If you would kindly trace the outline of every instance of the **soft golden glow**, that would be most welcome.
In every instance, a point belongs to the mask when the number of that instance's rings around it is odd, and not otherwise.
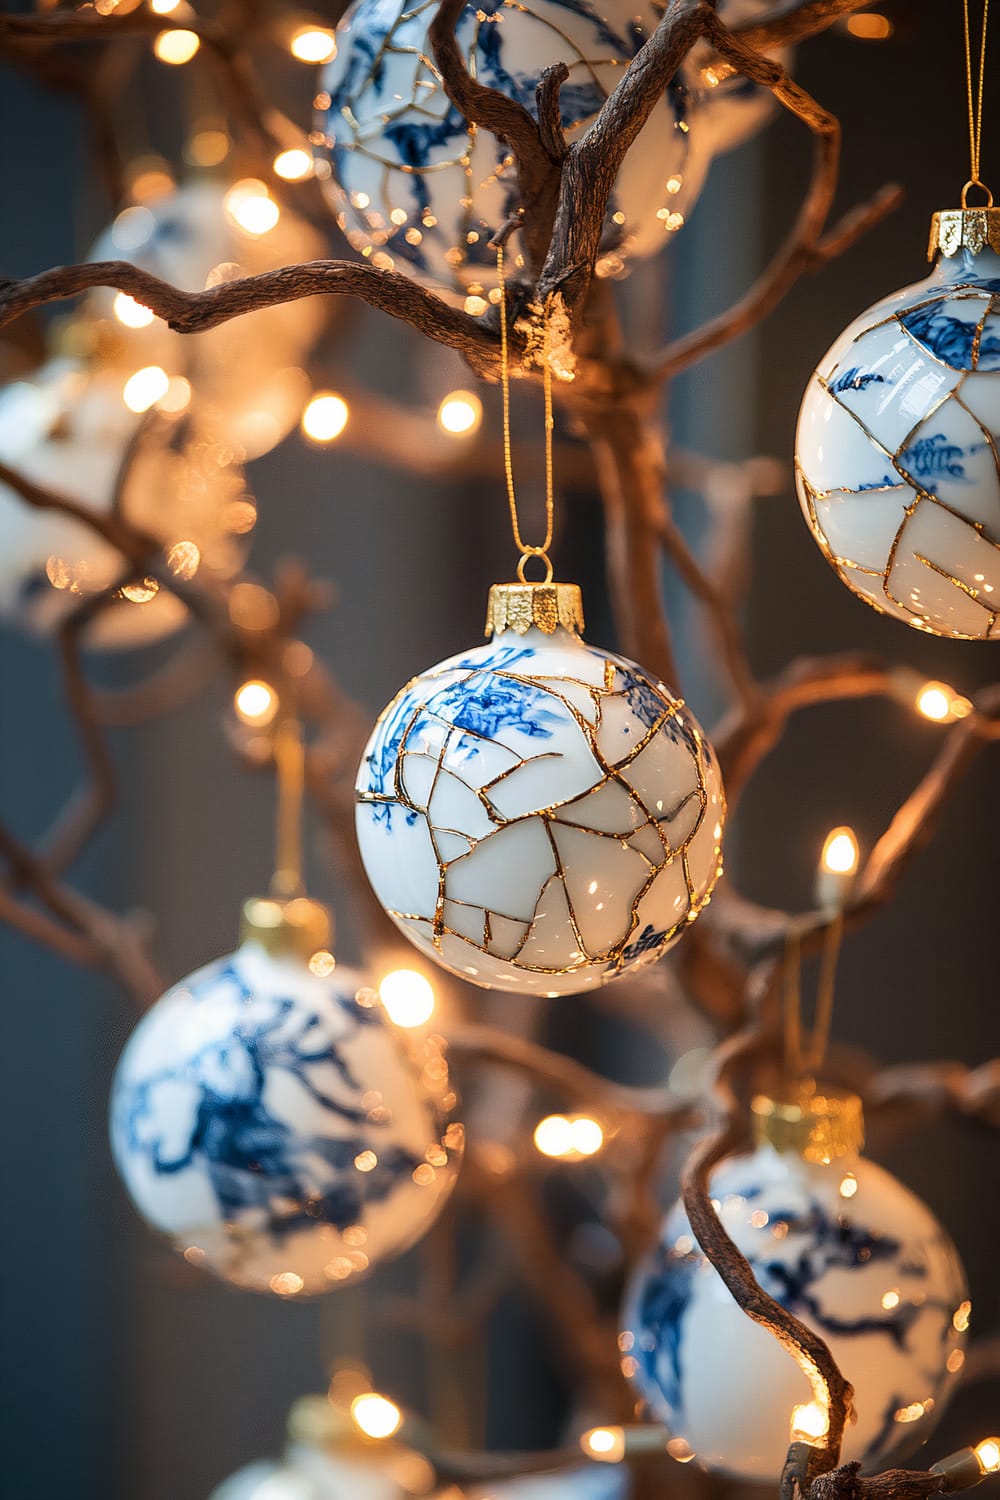
[[[852,35],[858,38],[868,40],[886,40],[892,33],[892,24],[886,16],[874,12],[849,16],[846,21],[846,29]]]
[[[334,956],[329,950],[321,949],[312,954],[308,963],[309,971],[317,977],[324,978],[333,972],[336,966],[336,960]]]
[[[603,1462],[617,1463],[623,1459],[625,1454],[625,1434],[622,1426],[593,1428],[583,1433],[580,1440],[580,1445],[583,1452],[593,1459]]]
[[[184,29],[171,29],[160,32],[154,40],[153,49],[156,56],[160,61],[173,65],[182,65],[194,58],[200,47],[200,39],[195,32]]]
[[[1000,1438],[992,1437],[983,1440],[973,1448],[981,1470],[985,1474],[991,1474],[1000,1471]]]
[[[892,1290],[883,1294],[881,1301],[881,1305],[885,1310],[890,1311],[898,1307],[900,1303],[900,1293],[896,1290]]]
[[[146,412],[166,394],[170,383],[168,375],[161,367],[156,365],[143,368],[133,374],[124,385],[122,393],[123,402],[128,409],[137,414]]]
[[[165,412],[175,414],[186,410],[192,400],[192,386],[185,376],[174,376],[169,379],[167,393],[159,400],[158,407]]]
[[[355,1397],[351,1402],[350,1410],[352,1418],[358,1428],[368,1437],[375,1439],[385,1439],[391,1437],[399,1428],[402,1422],[402,1411],[391,1401],[376,1392],[367,1392]]]
[[[424,975],[412,969],[396,969],[385,975],[379,985],[379,996],[391,1020],[397,1025],[408,1028],[421,1026],[429,1020],[435,1008],[435,995],[433,987]]]
[[[281,1296],[293,1296],[302,1291],[304,1287],[304,1279],[296,1273],[291,1271],[276,1273],[270,1280],[269,1284],[272,1291]]]
[[[442,431],[450,435],[461,436],[470,435],[478,429],[482,418],[482,404],[476,393],[460,390],[451,393],[441,401],[437,416],[438,425]]]
[[[290,148],[279,153],[274,159],[273,168],[277,176],[286,181],[298,182],[309,178],[313,172],[313,159],[311,154],[302,148]]]
[[[853,830],[849,827],[843,826],[834,829],[828,834],[823,846],[821,858],[821,866],[824,871],[837,875],[852,875],[857,871],[859,856],[859,845]]]
[[[158,15],[165,15],[174,12],[181,0],[150,0],[150,7],[153,12]]]
[[[666,1443],[666,1451],[678,1462],[684,1464],[689,1463],[697,1455],[684,1438],[673,1438]]]
[[[232,186],[225,195],[224,208],[227,215],[242,230],[254,237],[261,237],[274,228],[280,219],[280,207],[271,197],[265,184],[257,179],[243,179]]]
[[[839,1193],[842,1198],[852,1198],[858,1192],[858,1181],[856,1177],[853,1173],[846,1173],[839,1185]]]
[[[336,55],[337,47],[334,33],[328,29],[316,27],[304,27],[296,31],[289,45],[289,49],[293,57],[302,62],[313,64],[321,64],[329,61]]]
[[[898,1409],[894,1415],[894,1421],[901,1424],[905,1424],[920,1420],[928,1410],[932,1409],[933,1402],[914,1402],[905,1407]]]
[[[817,1400],[793,1407],[790,1424],[791,1441],[803,1441],[811,1443],[826,1436],[829,1425],[828,1411]]]
[[[953,1326],[957,1332],[966,1332],[969,1328],[971,1312],[971,1301],[965,1299],[956,1310],[952,1319]]]
[[[159,590],[159,585],[156,579],[151,577],[144,578],[123,586],[120,591],[122,597],[133,603],[140,604],[148,603],[155,597]]]
[[[546,1157],[569,1160],[592,1156],[600,1150],[604,1142],[604,1133],[600,1123],[588,1116],[573,1116],[551,1115],[540,1120],[535,1129],[533,1138],[536,1149]]]
[[[301,429],[304,435],[316,443],[325,443],[335,440],[345,429],[349,416],[349,406],[341,396],[331,392],[320,392],[313,395],[306,406],[301,419]]]
[[[198,570],[201,560],[201,552],[196,543],[190,540],[182,540],[173,544],[169,549],[167,555],[168,566],[175,575],[185,580],[189,580],[194,577]]]
[[[148,326],[154,319],[155,315],[152,310],[140,303],[124,292],[120,292],[114,297],[113,308],[115,318],[126,327],[136,329]]]
[[[374,1170],[378,1163],[378,1159],[377,1155],[373,1150],[368,1149],[359,1153],[354,1160],[354,1165],[357,1170],[364,1173],[368,1173]]]
[[[234,697],[234,707],[237,714],[243,722],[253,727],[264,727],[273,720],[278,708],[278,697],[269,684],[260,680],[250,680],[243,683],[238,689]]]
[[[950,1354],[946,1362],[946,1368],[948,1372],[954,1374],[961,1370],[965,1362],[965,1354],[963,1350],[959,1349],[955,1349]]]
[[[927,681],[919,690],[916,697],[916,707],[925,718],[938,723],[950,723],[968,716],[972,711],[972,704],[969,699],[955,692],[948,684],[936,681]]]
[[[206,128],[196,132],[188,144],[186,153],[190,161],[195,165],[208,167],[218,165],[227,157],[230,147],[230,138],[225,130],[216,128]]]

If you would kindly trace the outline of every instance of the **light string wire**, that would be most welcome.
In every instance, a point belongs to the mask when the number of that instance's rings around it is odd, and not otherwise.
[[[538,558],[546,568],[545,584],[552,581],[553,569],[549,554],[554,534],[553,419],[552,374],[550,360],[550,311],[551,293],[542,310],[542,347],[545,445],[545,501],[546,523],[545,539],[541,545],[528,544],[523,540],[520,529],[513,470],[511,443],[509,358],[506,282],[504,267],[504,248],[501,242],[497,247],[501,356],[501,379],[503,418],[503,450],[508,502],[514,543],[521,554],[516,573],[522,583],[526,582],[525,569],[530,558]]]
[[[962,191],[962,208],[966,207],[967,194],[972,187],[979,187],[987,196],[987,208],[993,205],[993,194],[981,179],[981,144],[986,50],[990,0],[984,0],[982,26],[979,51],[978,81],[974,83],[970,12],[970,0],[963,0],[963,14],[970,159],[970,176]]]

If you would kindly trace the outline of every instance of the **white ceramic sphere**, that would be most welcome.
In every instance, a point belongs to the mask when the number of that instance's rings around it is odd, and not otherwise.
[[[961,1366],[969,1308],[965,1275],[953,1243],[928,1208],[885,1170],[863,1157],[850,1157],[822,1167],[762,1145],[755,1153],[725,1161],[711,1177],[724,1228],[747,1258],[761,1286],[826,1340],[845,1377],[854,1385],[857,1420],[844,1434],[843,1461],[860,1460],[866,1469],[883,1469],[924,1443],[940,1416]],[[633,1276],[623,1312],[622,1363],[656,1418],[687,1443],[702,1464],[746,1480],[777,1481],[789,1446],[791,1410],[814,1399],[807,1378],[778,1342],[741,1310],[694,1240],[682,1205],[677,1204],[665,1220],[658,1245]]]
[[[133,414],[123,403],[120,374],[62,357],[0,391],[0,460],[28,479],[101,516],[117,505],[127,521],[162,540],[170,567],[184,576],[228,577],[239,567],[244,543],[231,527],[244,528],[248,508],[242,467],[227,453],[190,432],[178,416]],[[58,511],[32,507],[12,488],[0,483],[0,618],[40,635],[51,633],[89,597],[113,585],[128,570],[125,557],[83,522]],[[183,624],[187,611],[173,593],[154,584],[113,598],[86,629],[87,646],[108,649],[135,648],[165,636]]]
[[[548,1473],[530,1474],[476,1488],[469,1493],[468,1500],[625,1500],[631,1489],[631,1475],[627,1465],[594,1462],[571,1469]]]
[[[118,342],[107,354],[117,369],[128,372],[153,364],[190,380],[193,390],[192,406],[203,432],[229,444],[239,459],[252,459],[269,451],[296,425],[309,390],[309,380],[301,368],[324,325],[326,298],[300,299],[230,320],[203,334],[173,334],[161,318],[142,328],[130,328],[114,318],[115,291],[103,288],[92,293],[84,305],[85,317],[110,319]],[[199,291],[228,280],[318,258],[328,253],[324,240],[305,220],[277,201],[263,183],[248,187],[205,177],[193,179],[150,203],[126,208],[99,237],[88,257],[93,261],[125,259],[184,291]],[[240,224],[240,191],[270,196],[279,212],[273,226],[256,235]]]
[[[405,1492],[396,1478],[377,1463],[373,1452],[366,1463],[356,1451],[352,1456],[338,1452],[332,1452],[301,1443],[291,1442],[282,1461],[262,1460],[246,1466],[230,1476],[212,1492],[208,1500],[403,1500]]]
[[[452,658],[409,682],[381,714],[362,758],[357,781],[357,831],[363,862],[378,899],[409,940],[447,969],[479,985],[554,997],[597,987],[664,953],[706,904],[721,870],[721,840],[725,809],[721,778],[712,748],[684,703],[632,662],[587,644],[560,625],[551,636],[533,626],[522,635],[506,629],[487,644]]]
[[[875,304],[847,328],[816,367],[803,400],[796,438],[796,482],[804,515],[820,548],[846,585],[876,609],[928,633],[964,639],[993,639],[1000,635],[1000,468],[1000,256],[985,248],[976,256],[964,250],[940,261],[930,277]]]
[[[428,1229],[453,1187],[461,1157],[463,1127],[446,1119],[455,1102],[440,1049],[432,1038],[422,1041],[422,1059],[414,1060],[372,991],[339,967],[328,977],[315,976],[297,959],[272,957],[252,941],[170,989],[137,1026],[118,1063],[111,1101],[111,1139],[116,1166],[140,1214],[192,1262],[238,1287],[292,1298],[322,1292],[357,1279],[375,1263],[403,1252]]]
[[[436,7],[412,7],[399,0],[355,0],[337,28],[338,53],[322,72],[316,122],[330,168],[325,185],[349,242],[379,266],[396,266],[459,297],[484,293],[496,283],[495,253],[487,242],[517,207],[516,176],[508,150],[489,131],[470,129],[443,91],[427,35]],[[564,61],[571,72],[561,91],[562,122],[569,141],[583,134],[663,14],[658,4],[608,0],[598,7],[580,0],[490,0],[466,7],[455,30],[478,80],[517,100],[534,114],[536,85],[545,67]],[[759,92],[736,89],[731,81],[709,89],[698,67],[689,67],[665,91],[620,170],[609,205],[597,274],[620,275],[629,256],[656,253],[681,227],[702,186],[713,150],[736,143],[767,114]]]

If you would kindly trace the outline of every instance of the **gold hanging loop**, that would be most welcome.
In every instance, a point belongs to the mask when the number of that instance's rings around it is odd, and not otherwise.
[[[972,207],[993,208],[994,200],[992,192],[987,185],[976,178],[970,178],[962,188],[961,197],[961,206],[963,210],[970,207],[967,201],[967,195],[971,189],[979,189],[986,197],[986,202],[979,205],[971,205]]]
[[[530,559],[537,558],[544,564],[546,575],[542,582],[549,583],[553,577],[553,569],[549,554],[553,539],[554,525],[553,435],[554,426],[550,350],[550,312],[551,296],[546,300],[542,316],[542,343],[545,438],[545,494],[546,528],[544,541],[539,545],[528,544],[523,540],[520,529],[514,480],[511,445],[509,363],[506,285],[504,267],[504,249],[502,243],[497,245],[501,354],[501,378],[503,421],[503,443],[505,474],[512,532],[515,545],[521,554],[516,574],[522,583],[526,583],[525,566]]]
[[[970,162],[969,179],[962,191],[962,207],[966,208],[969,188],[977,187],[987,194],[988,201],[984,207],[993,207],[993,195],[983,182],[981,176],[981,151],[985,64],[990,0],[983,0],[983,14],[978,63],[978,79],[974,79],[969,0],[963,0],[963,11]]]

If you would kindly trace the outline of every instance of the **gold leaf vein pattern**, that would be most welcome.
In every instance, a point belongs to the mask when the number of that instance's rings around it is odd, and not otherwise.
[[[521,638],[509,630],[493,642],[409,682],[382,714],[363,759],[357,786],[359,843],[372,884],[389,913],[418,947],[461,976],[482,984],[556,995],[601,984],[665,951],[707,904],[720,872],[724,798],[715,756],[685,704],[631,663],[585,645],[563,629],[551,638],[534,627]]]

